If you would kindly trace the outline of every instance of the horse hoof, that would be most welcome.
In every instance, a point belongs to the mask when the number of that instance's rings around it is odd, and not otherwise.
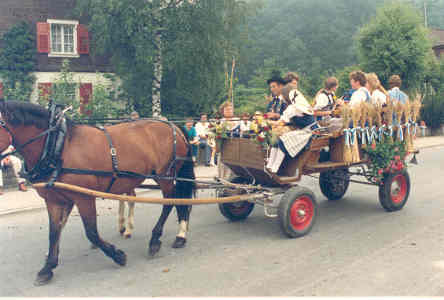
[[[172,246],[172,248],[184,248],[186,244],[186,239],[181,237],[176,237],[176,239]]]
[[[124,228],[123,226],[119,231],[121,236],[122,235],[123,235],[126,230],[125,226]]]
[[[125,253],[124,252],[120,250],[116,250],[114,255],[113,258],[114,262],[121,266],[125,266],[127,261],[127,257]]]
[[[125,239],[130,239],[132,236],[132,234],[130,233],[124,233],[123,235]]]
[[[160,250],[161,246],[161,241],[156,241],[158,242],[154,242],[150,243],[149,250],[149,255],[152,256],[156,255]]]
[[[34,282],[34,286],[41,286],[45,285],[49,283],[53,277],[53,272],[50,270],[43,273],[39,272],[38,276],[37,274],[37,278]]]

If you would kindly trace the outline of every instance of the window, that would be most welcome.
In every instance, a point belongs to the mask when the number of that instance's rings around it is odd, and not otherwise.
[[[75,25],[71,24],[52,24],[50,29],[51,33],[51,53],[71,54],[75,54],[74,39]]]
[[[53,57],[78,57],[84,54],[89,54],[89,37],[88,28],[77,21],[48,19],[47,22],[37,22],[37,51],[40,53],[48,53],[48,56]]]

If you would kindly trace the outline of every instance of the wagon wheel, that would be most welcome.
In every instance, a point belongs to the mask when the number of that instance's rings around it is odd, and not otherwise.
[[[342,199],[346,192],[349,186],[350,181],[350,177],[348,173],[348,169],[338,169],[324,172],[320,174],[319,181],[320,189],[323,194],[328,200],[332,201],[336,201]]]
[[[397,211],[402,209],[406,203],[408,199],[410,191],[410,178],[408,173],[405,169],[394,173],[390,173],[386,174],[384,178],[382,183],[379,188],[379,200],[384,209],[389,212]]]
[[[221,213],[224,217],[231,221],[240,221],[246,219],[250,215],[254,208],[255,204],[247,201],[241,201],[243,202],[229,203],[223,203],[218,205]],[[237,177],[229,181],[232,183],[239,184],[248,182],[243,178]],[[223,190],[220,195],[221,197],[226,196],[225,192]]]
[[[282,197],[279,206],[278,214],[279,214],[281,229],[288,237],[292,238],[301,237],[309,233],[315,223],[318,212],[318,206],[313,193],[307,188],[296,186],[287,191]]]

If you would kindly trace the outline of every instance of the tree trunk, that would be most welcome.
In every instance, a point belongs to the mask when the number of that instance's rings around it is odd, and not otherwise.
[[[154,76],[152,84],[152,113],[153,117],[161,117],[161,86],[163,73],[162,56],[162,34],[160,30],[156,32],[155,39],[155,44],[156,46],[154,58]]]

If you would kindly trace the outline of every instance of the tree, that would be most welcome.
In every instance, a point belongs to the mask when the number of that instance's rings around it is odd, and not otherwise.
[[[24,22],[23,22],[13,26],[3,35],[2,42],[2,46],[0,49],[0,76],[2,79],[4,87],[4,96],[6,100],[14,100],[29,101],[32,92],[35,79],[31,73],[35,67],[35,39],[29,24]]]
[[[164,115],[190,115],[211,107],[213,101],[218,102],[224,97],[223,70],[225,55],[229,52],[226,40],[239,41],[238,35],[245,31],[232,28],[234,26],[241,26],[243,18],[239,16],[231,17],[227,26],[227,10],[234,8],[235,13],[241,15],[245,13],[244,9],[239,10],[235,7],[244,7],[244,1],[234,0],[197,0],[191,1],[155,0],[151,1],[141,0],[118,1],[114,0],[79,0],[79,11],[86,13],[90,16],[89,26],[93,36],[94,43],[93,48],[100,53],[110,53],[116,73],[122,80],[122,89],[130,107],[139,111],[142,115],[157,114],[161,90],[162,99],[161,106]]]
[[[431,44],[428,37],[428,32],[422,23],[422,20],[417,10],[410,5],[399,2],[385,6],[379,10],[377,16],[361,29],[358,36],[358,51],[360,64],[365,71],[369,71],[376,72],[383,84],[387,84],[390,76],[394,74],[400,75],[403,80],[403,87],[411,92],[417,91],[422,85],[426,64],[426,59],[431,53]]]

